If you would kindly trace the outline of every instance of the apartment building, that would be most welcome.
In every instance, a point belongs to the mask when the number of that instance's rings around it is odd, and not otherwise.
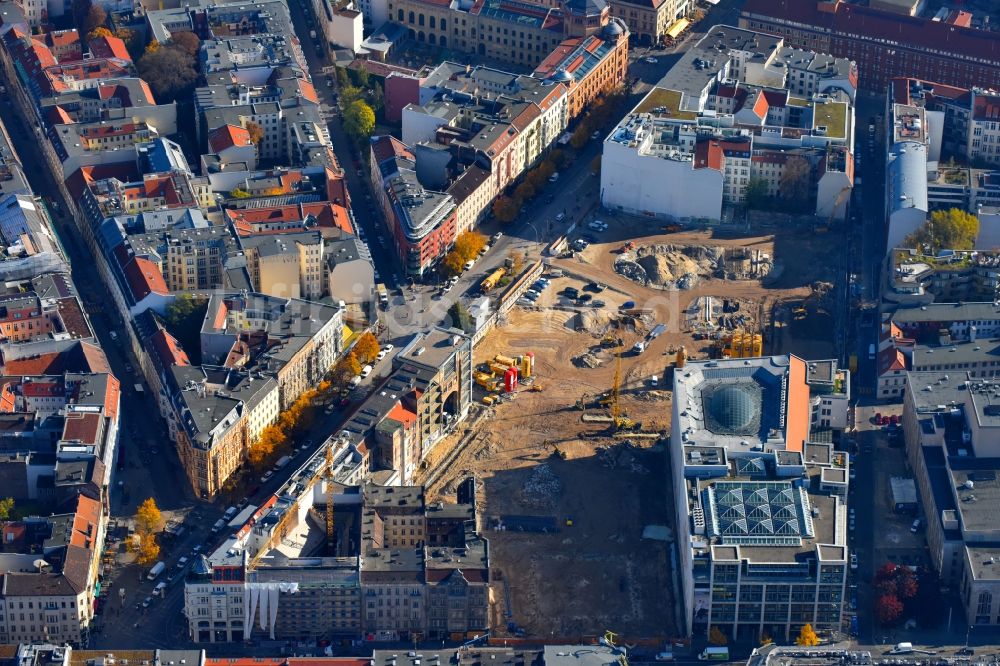
[[[630,213],[680,219],[721,220],[724,206],[744,206],[749,183],[760,181],[777,204],[812,211],[826,219],[843,219],[853,184],[854,101],[858,75],[852,62],[787,47],[779,37],[718,25],[684,56],[605,140],[601,188],[603,205]]]
[[[946,22],[916,17],[906,17],[886,10],[839,0],[748,0],[741,9],[740,27],[778,35],[797,48],[831,54],[857,63],[861,85],[868,91],[881,93],[892,78],[910,76],[930,81],[939,81],[962,87],[1000,88],[1000,47],[992,32]]]
[[[793,356],[690,362],[674,376],[675,407],[672,422],[672,440],[681,444],[671,450],[671,467],[675,496],[683,599],[687,632],[704,636],[714,626],[731,638],[754,640],[764,634],[790,641],[806,622],[819,631],[840,630],[848,566],[846,531],[849,459],[830,444],[811,442],[813,383],[830,384],[832,362],[807,362]]]
[[[926,520],[926,538],[931,560],[943,583],[952,587],[959,595],[970,625],[987,626],[1000,624],[1000,611],[996,600],[1000,590],[1000,572],[997,568],[996,527],[992,508],[1000,487],[997,482],[997,430],[1000,426],[997,416],[998,395],[995,381],[973,377],[964,370],[908,372],[902,423],[909,465],[914,471]]]
[[[323,235],[318,231],[302,231],[297,233],[283,233],[245,236],[239,239],[239,246],[243,250],[252,283],[256,291],[273,296],[317,300],[325,294],[324,275],[324,248]]]
[[[690,0],[610,0],[609,4],[611,16],[625,23],[639,44],[649,45],[658,44],[678,21],[682,21],[692,7]]]
[[[192,639],[197,642],[236,642],[253,637],[300,638],[376,636],[404,640],[413,635],[440,637],[487,629],[488,589],[488,545],[479,533],[473,481],[461,485],[457,504],[426,502],[422,486],[384,486],[365,481],[344,487],[333,494],[335,535],[331,545],[323,533],[322,520],[313,521],[306,516],[325,513],[325,496],[306,491],[294,504],[289,496],[273,496],[265,502],[236,534],[206,559],[200,557],[185,582],[185,607]],[[300,539],[273,539],[279,529]],[[254,618],[259,606],[262,614],[259,628]]]

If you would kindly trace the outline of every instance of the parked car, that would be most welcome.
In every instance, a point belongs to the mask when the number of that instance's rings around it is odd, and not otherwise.
[[[465,263],[463,267],[463,271],[467,271],[473,268],[474,264],[474,260],[470,260]]]
[[[850,568],[853,570],[857,570],[859,565],[857,555],[854,553],[850,553]]]
[[[261,483],[264,483],[268,481],[274,474],[274,472],[270,470],[267,470],[261,478]]]
[[[651,57],[645,57],[645,62],[649,64],[657,64],[658,62],[657,58],[649,56]]]
[[[566,217],[564,213],[560,212],[555,217],[556,222],[562,222],[565,218]]]
[[[494,243],[498,240],[503,236],[503,232],[495,232],[497,233],[493,234],[491,238]]]

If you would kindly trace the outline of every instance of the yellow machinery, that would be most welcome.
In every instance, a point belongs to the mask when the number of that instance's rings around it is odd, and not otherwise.
[[[524,355],[521,359],[520,366],[520,376],[522,379],[531,377],[533,373],[533,354],[529,352]]]
[[[508,367],[517,365],[517,359],[498,354],[494,358],[492,362],[496,364]]]
[[[629,430],[637,428],[637,424],[630,419],[622,412],[620,404],[621,366],[621,348],[618,348],[616,356],[616,368],[610,398],[610,406],[613,426],[615,430]]]
[[[483,293],[487,293],[493,289],[500,280],[506,274],[506,268],[500,267],[493,272],[480,283],[480,288]]]
[[[490,371],[495,375],[501,376],[505,373],[509,366],[493,361],[492,360],[489,364]]]
[[[738,329],[724,339],[723,353],[730,358],[748,358],[761,356],[762,352],[762,335],[756,334]]]

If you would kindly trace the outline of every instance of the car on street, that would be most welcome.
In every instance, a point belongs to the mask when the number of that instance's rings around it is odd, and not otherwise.
[[[187,564],[189,560],[186,556],[181,556],[176,564],[176,568],[180,569],[184,568]]]
[[[653,57],[646,57],[644,61],[648,64],[657,64],[658,62],[657,58]]]
[[[850,558],[850,568],[853,570],[857,570],[859,566],[858,562],[858,558],[855,553],[851,553]]]
[[[470,260],[465,263],[463,267],[464,271],[467,271],[472,269],[474,265],[474,260]]]
[[[602,133],[598,130],[599,131],[594,131],[591,136],[591,138],[595,140],[600,138],[601,134]]]
[[[382,351],[390,352],[394,349],[394,345],[391,343],[386,343],[381,346]]]
[[[130,363],[126,363],[125,368],[126,372],[130,374],[133,372],[133,368]]]
[[[261,478],[261,483],[265,483],[274,475],[274,471],[268,470]]]
[[[503,232],[495,232],[497,233],[493,234],[491,238],[494,243],[498,240],[503,236]]]
[[[565,219],[566,215],[564,213],[560,212],[555,217],[556,222],[561,222]]]
[[[376,360],[380,361],[384,359],[387,354],[387,352],[383,349],[378,352],[378,353],[376,357]]]
[[[153,602],[153,601],[152,597],[148,597],[143,600],[142,604],[141,604],[143,608],[148,608]]]
[[[330,415],[336,410],[336,406],[333,404],[329,404],[324,410],[325,415]]]

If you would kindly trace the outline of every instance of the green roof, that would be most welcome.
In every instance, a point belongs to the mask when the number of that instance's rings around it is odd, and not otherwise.
[[[848,105],[843,102],[827,102],[814,104],[814,118],[813,127],[814,129],[822,126],[826,126],[826,135],[835,138],[846,138],[847,132],[846,126]]]
[[[668,111],[670,116],[683,119],[692,120],[697,119],[697,114],[690,111],[681,111],[680,106],[682,99],[682,93],[678,91],[661,88],[653,88],[647,96],[640,103],[635,110],[636,113],[648,113],[657,108],[663,107]]]

